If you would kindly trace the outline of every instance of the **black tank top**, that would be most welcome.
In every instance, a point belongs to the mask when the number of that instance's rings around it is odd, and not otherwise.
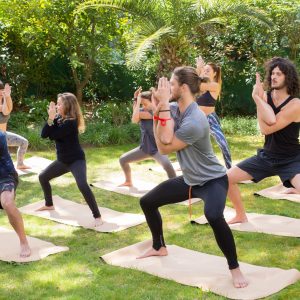
[[[196,101],[199,106],[214,107],[216,104],[216,100],[214,99],[209,91],[206,92],[199,96],[197,96]]]
[[[270,156],[276,158],[283,158],[295,156],[300,154],[299,134],[300,124],[293,122],[284,128],[271,134],[265,136],[264,151]],[[275,115],[280,112],[281,108],[291,101],[295,97],[289,96],[282,104],[277,107],[274,105],[270,92],[267,95],[267,101],[274,111]]]

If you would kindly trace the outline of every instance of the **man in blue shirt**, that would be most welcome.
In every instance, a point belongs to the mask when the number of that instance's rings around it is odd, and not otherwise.
[[[21,215],[14,202],[15,196],[15,192],[17,187],[18,181],[18,176],[16,172],[12,161],[8,151],[6,137],[4,133],[0,131],[0,209],[4,209],[8,216],[10,223],[16,232],[19,238],[20,242],[20,257],[27,257],[31,255],[31,250],[28,244],[24,228],[23,220]]]

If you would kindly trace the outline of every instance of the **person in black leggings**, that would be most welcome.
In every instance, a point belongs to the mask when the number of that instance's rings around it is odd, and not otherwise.
[[[99,226],[103,224],[101,217],[95,198],[87,182],[85,155],[79,143],[79,132],[84,132],[84,121],[80,107],[75,96],[71,93],[58,94],[57,106],[54,102],[51,102],[48,111],[48,121],[44,126],[41,133],[42,138],[48,138],[55,141],[56,145],[57,160],[48,166],[39,176],[39,180],[43,190],[45,199],[45,205],[37,210],[54,210],[51,187],[49,181],[66,173],[71,172],[75,178],[78,188],[84,197],[92,212],[95,219],[95,226]]]
[[[232,277],[234,286],[238,288],[245,288],[248,284],[239,268],[233,235],[223,215],[228,187],[228,181],[225,168],[219,162],[213,152],[210,140],[209,124],[204,113],[198,109],[198,106],[194,99],[199,90],[201,79],[193,67],[181,67],[175,69],[169,82],[167,78],[160,78],[157,91],[155,93],[157,107],[154,114],[154,133],[158,149],[162,155],[176,151],[177,156],[183,175],[163,182],[140,199],[141,206],[152,234],[153,243],[152,248],[138,258],[143,258],[151,256],[164,256],[168,254],[163,235],[162,219],[158,209],[161,206],[186,200],[189,196],[202,198],[204,202],[204,209],[205,215],[213,230],[217,243],[227,260]],[[170,105],[169,98],[177,101],[176,105]]]

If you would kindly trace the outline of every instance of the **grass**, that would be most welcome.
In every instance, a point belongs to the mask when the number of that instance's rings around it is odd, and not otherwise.
[[[104,264],[99,258],[99,256],[128,245],[150,238],[150,234],[146,224],[140,225],[121,232],[109,234],[98,233],[93,231],[65,225],[31,216],[23,215],[28,235],[52,242],[57,245],[68,246],[70,251],[50,256],[40,261],[27,264],[7,263],[0,261],[0,299],[146,299],[226,299],[211,293],[203,292],[199,289],[182,285],[134,270],[125,269]],[[300,239],[255,233],[233,231],[240,261],[263,266],[287,269],[295,268],[300,270]],[[190,225],[188,219],[188,208],[177,205],[169,205],[161,209],[164,221],[165,237],[167,243],[215,255],[222,255],[216,244],[209,226]],[[299,204],[288,201],[276,201],[252,195],[254,191],[276,184],[279,180],[275,177],[267,179],[256,185],[240,185],[247,211],[288,216],[300,219]],[[85,149],[88,165],[88,182],[113,176],[120,170],[118,163],[118,156],[136,145],[124,145],[99,148],[91,147]],[[124,212],[141,213],[138,199],[97,189],[93,189],[99,205]],[[258,136],[235,136],[229,135],[228,139],[234,160],[241,160],[254,154],[257,148],[262,146],[262,138]],[[17,203],[19,207],[44,198],[36,175],[28,175],[21,178],[17,194]],[[68,174],[53,182],[53,193],[78,202],[83,202],[81,195],[77,188],[71,175]],[[150,160],[132,165],[133,177],[156,182],[165,178],[164,174],[157,173],[147,170],[156,163]],[[300,282],[288,287],[267,299],[295,299],[299,298]],[[54,160],[54,149],[52,145],[50,151],[29,151],[28,156],[37,155]],[[203,206],[201,202],[193,205],[194,216],[202,216]],[[6,216],[0,210],[0,226],[10,227]],[[214,143],[215,152],[220,158],[220,151]],[[170,159],[176,160],[173,154]]]

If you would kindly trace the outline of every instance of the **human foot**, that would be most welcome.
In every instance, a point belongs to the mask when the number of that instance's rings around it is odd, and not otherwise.
[[[95,227],[97,227],[103,225],[103,222],[101,217],[97,218],[95,218],[94,228]]]
[[[125,182],[117,186],[120,187],[127,187],[125,186],[132,187],[133,186],[132,182],[126,182],[128,181]]]
[[[288,188],[282,193],[285,194],[299,194],[299,192],[294,188]]]
[[[233,284],[235,288],[243,288],[249,285],[248,281],[245,278],[240,270],[239,266],[238,268],[237,268],[230,270],[232,276]]]
[[[55,210],[54,206],[43,206],[37,209],[35,210],[38,211],[53,210]]]
[[[28,244],[29,243],[24,243],[20,245],[21,250],[20,253],[20,257],[24,257],[22,258],[29,257],[31,254],[31,250]]]
[[[147,251],[142,255],[136,258],[139,259],[140,259],[153,256],[166,256],[168,255],[168,251],[167,251],[166,247],[162,247],[158,250],[154,250],[156,249],[152,248]]]
[[[226,223],[230,224],[240,223],[244,223],[248,222],[247,216],[244,214],[242,215],[237,215]]]
[[[24,164],[20,165],[17,165],[17,169],[22,170],[27,169],[31,169],[31,167]]]

